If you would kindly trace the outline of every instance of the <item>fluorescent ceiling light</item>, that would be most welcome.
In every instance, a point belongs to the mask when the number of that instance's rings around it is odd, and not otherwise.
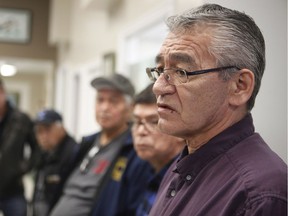
[[[3,64],[2,66],[1,64],[0,72],[2,76],[12,76],[16,74],[17,70],[16,66],[7,64]]]

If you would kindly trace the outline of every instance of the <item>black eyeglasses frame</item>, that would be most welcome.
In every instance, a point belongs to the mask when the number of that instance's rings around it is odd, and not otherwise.
[[[215,72],[225,70],[234,68],[238,70],[242,70],[239,67],[235,66],[227,66],[223,67],[213,68],[210,69],[198,70],[190,72],[187,71],[183,69],[174,69],[176,70],[180,70],[184,72],[186,76],[189,76],[202,74],[211,72]],[[152,72],[156,71],[159,75],[160,76],[165,70],[161,71],[163,72],[157,71],[157,67],[153,67],[155,68],[146,68],[146,72],[151,81],[155,82],[157,80],[152,74]]]

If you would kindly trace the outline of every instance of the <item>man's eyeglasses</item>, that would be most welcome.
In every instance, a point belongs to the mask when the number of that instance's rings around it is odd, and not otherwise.
[[[142,124],[148,131],[152,131],[157,128],[158,124],[158,119],[156,120],[157,119],[152,120],[140,119],[133,119],[132,122],[132,129],[138,129]]]
[[[178,85],[184,83],[186,83],[188,80],[188,76],[197,75],[212,72],[217,72],[229,69],[233,69],[242,70],[236,66],[227,66],[225,67],[221,67],[209,69],[192,71],[193,72],[189,72],[183,69],[171,68],[165,68],[167,69],[161,68],[155,68],[157,67],[151,68],[146,68],[146,72],[151,81],[155,82],[160,76],[162,74],[163,74],[165,79],[172,85]]]

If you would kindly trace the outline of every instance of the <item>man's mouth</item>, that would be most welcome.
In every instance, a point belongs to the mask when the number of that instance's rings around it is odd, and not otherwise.
[[[173,112],[176,110],[174,108],[164,103],[157,103],[158,109],[158,111],[162,111],[160,110]]]

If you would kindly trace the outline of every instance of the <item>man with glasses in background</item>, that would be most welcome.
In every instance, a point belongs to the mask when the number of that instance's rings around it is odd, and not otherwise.
[[[184,140],[180,138],[174,137],[160,132],[158,128],[158,119],[156,98],[152,91],[153,84],[150,84],[134,98],[133,121],[132,131],[134,147],[137,153],[140,158],[149,162],[153,168],[153,171],[151,168],[152,175],[144,195],[141,203],[137,209],[136,216],[147,216],[155,200],[156,195],[162,179],[168,168],[184,147]]]
[[[156,68],[147,69],[148,76],[155,82],[153,90],[157,98],[158,111],[159,117],[158,126],[162,132],[185,139],[186,147],[182,153],[180,159],[171,165],[163,180],[154,205],[149,215],[154,216],[173,215],[182,216],[191,215],[208,216],[255,215],[272,215],[283,216],[287,214],[287,165],[272,151],[259,134],[254,132],[253,120],[251,113],[260,85],[265,66],[265,43],[261,32],[251,17],[237,11],[228,9],[214,4],[206,4],[182,14],[168,18],[167,22],[169,33],[164,41],[156,58]]]

